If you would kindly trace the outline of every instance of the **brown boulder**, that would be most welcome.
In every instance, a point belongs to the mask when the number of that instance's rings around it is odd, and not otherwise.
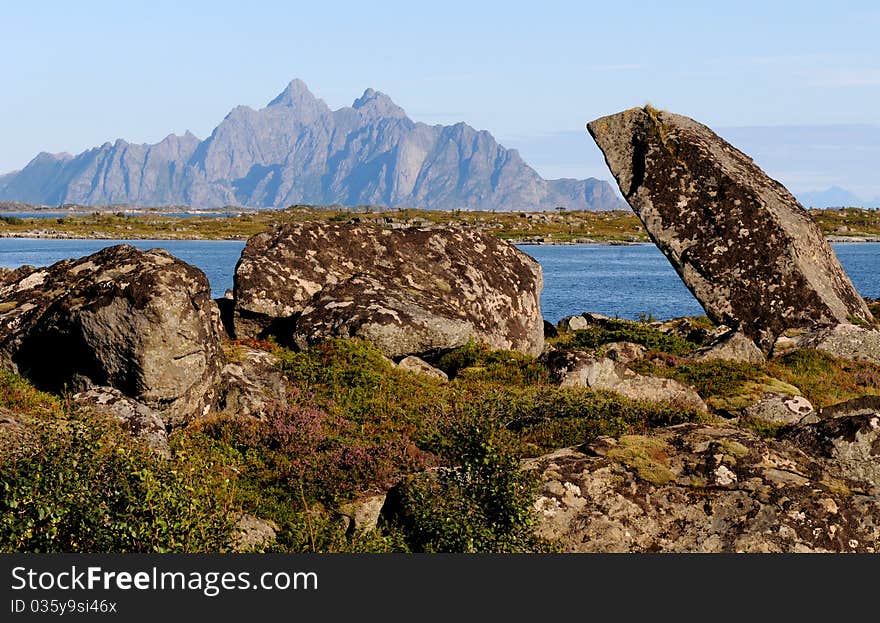
[[[17,270],[0,281],[0,364],[30,379],[40,388],[51,391],[84,390],[94,385],[112,387],[143,404],[160,412],[165,423],[173,425],[206,412],[212,401],[219,364],[220,347],[218,314],[204,273],[158,249],[143,251],[127,245],[109,247],[87,257],[59,262],[47,268]]]
[[[778,335],[791,328],[838,324],[855,320],[872,325],[875,321],[853,286],[816,223],[784,187],[767,176],[753,161],[706,127],[689,118],[647,107],[632,109],[590,122],[587,127],[601,150],[623,194],[655,241],[714,322],[741,330],[767,354]]]
[[[491,235],[458,229],[383,229],[366,225],[315,223],[293,223],[249,239],[235,272],[235,331],[237,338],[272,335],[302,348],[330,337],[359,337],[373,341],[389,357],[435,353],[459,347],[473,339],[496,349],[516,350],[537,355],[543,348],[543,323],[538,302],[543,280],[539,264],[511,245]]]

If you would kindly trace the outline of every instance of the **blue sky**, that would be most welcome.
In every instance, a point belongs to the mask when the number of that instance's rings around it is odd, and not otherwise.
[[[880,196],[880,184],[865,166],[856,171],[835,163],[832,154],[850,149],[846,141],[867,142],[859,127],[880,126],[880,2],[632,2],[349,2],[188,2],[159,0],[120,2],[77,1],[0,4],[0,137],[0,173],[24,166],[38,151],[77,151],[120,137],[137,142],[156,142],[169,133],[190,130],[202,138],[238,103],[260,108],[297,76],[333,108],[348,105],[368,86],[386,92],[416,120],[432,123],[464,122],[490,131],[505,145],[515,147],[546,176],[608,176],[597,151],[583,130],[585,121],[645,102],[693,117],[715,128],[752,128],[741,146],[795,191],[816,190],[837,184],[853,189],[865,197]],[[763,126],[798,126],[786,148],[799,157],[788,159]],[[870,144],[866,156],[876,161]],[[763,163],[764,152],[776,154]]]

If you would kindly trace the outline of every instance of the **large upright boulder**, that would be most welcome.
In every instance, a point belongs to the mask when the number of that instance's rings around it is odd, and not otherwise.
[[[235,333],[238,338],[274,335],[285,342],[304,347],[330,337],[358,337],[373,341],[389,358],[435,353],[455,348],[473,339],[495,348],[539,354],[543,346],[543,322],[538,303],[543,279],[539,264],[513,246],[491,235],[458,229],[387,229],[369,226],[312,222],[290,224],[250,238],[235,271]]]
[[[766,175],[753,161],[706,127],[689,118],[645,107],[632,109],[590,122],[587,128],[601,150],[623,194],[650,234],[714,322],[739,329],[768,353],[778,335],[787,329],[856,321],[873,325],[875,321],[850,281],[816,223],[784,187]]]
[[[25,267],[0,278],[0,364],[31,379],[37,386],[50,391],[81,391],[93,386],[109,386],[159,412],[166,424],[174,425],[205,412],[213,399],[214,385],[220,369],[219,315],[204,273],[158,249],[146,251],[120,244],[79,259],[62,261],[46,268]]]

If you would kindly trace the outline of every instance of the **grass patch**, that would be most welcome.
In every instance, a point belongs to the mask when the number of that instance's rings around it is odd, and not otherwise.
[[[880,365],[839,358],[817,350],[801,349],[787,354],[769,363],[768,367],[776,377],[797,386],[808,400],[816,407],[822,407],[866,395],[880,395]]]
[[[604,345],[614,342],[631,342],[642,345],[651,351],[660,352],[675,355],[683,355],[688,354],[698,349],[699,345],[676,335],[665,334],[657,329],[646,324],[623,320],[614,319],[603,321],[601,325],[594,326],[558,337],[553,343],[558,347],[566,349],[597,350]]]

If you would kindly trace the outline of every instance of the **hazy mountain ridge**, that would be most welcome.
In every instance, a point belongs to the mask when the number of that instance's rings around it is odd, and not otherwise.
[[[129,143],[121,139],[75,155],[41,153],[20,171],[0,176],[0,199],[44,204],[79,203],[89,205],[123,203],[142,205],[186,204],[198,207],[215,207],[234,204],[258,207],[277,207],[298,203],[421,207],[431,209],[552,209],[560,205],[570,209],[610,209],[626,207],[607,182],[591,178],[584,180],[545,180],[522,160],[518,152],[500,146],[488,131],[478,131],[464,123],[446,126],[414,122],[385,94],[369,89],[351,105],[334,111],[310,92],[302,81],[295,80],[263,109],[236,106],[203,142],[190,133],[169,136],[154,145]]]
[[[846,189],[838,186],[834,186],[822,191],[813,191],[798,193],[796,195],[799,201],[806,207],[817,207],[821,208],[832,207],[854,207],[875,208],[880,207],[880,198],[869,199],[865,199]]]

